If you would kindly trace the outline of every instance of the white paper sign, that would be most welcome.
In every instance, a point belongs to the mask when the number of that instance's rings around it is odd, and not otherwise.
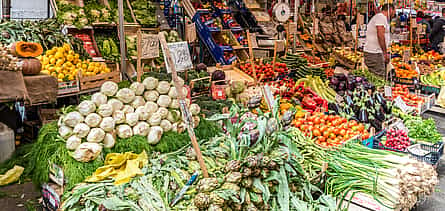
[[[156,34],[142,34],[141,42],[141,46],[142,50],[141,51],[141,59],[146,59],[159,57],[159,42],[158,35]]]
[[[271,89],[268,85],[265,85],[263,91],[265,92],[263,93],[266,101],[266,103],[268,106],[270,111],[273,111],[274,99]]]
[[[170,51],[171,56],[175,66],[177,72],[183,71],[189,69],[191,69],[193,66],[187,42],[176,42],[174,43],[169,43],[167,44]],[[169,65],[166,65],[167,69],[167,72],[170,73],[171,71]],[[164,60],[167,61],[166,55],[164,51]]]
[[[392,90],[390,86],[384,86],[384,93],[385,97],[392,97]]]
[[[410,111],[411,110],[409,106],[406,105],[406,104],[400,96],[398,96],[398,97],[394,99],[394,106],[395,106],[402,110],[402,112],[406,113]]]

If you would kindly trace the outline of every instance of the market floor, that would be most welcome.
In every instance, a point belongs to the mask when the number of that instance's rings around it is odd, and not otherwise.
[[[38,199],[40,196],[40,191],[31,183],[30,182],[23,184],[16,184],[0,188],[0,210],[12,211],[42,210],[38,204]],[[417,206],[413,211],[445,211],[445,155],[440,162],[437,170],[440,178],[440,182],[432,196],[428,197],[420,202]],[[428,118],[432,117],[436,120],[436,124],[441,134],[445,137],[445,115],[440,115],[433,113],[426,113],[423,118]]]

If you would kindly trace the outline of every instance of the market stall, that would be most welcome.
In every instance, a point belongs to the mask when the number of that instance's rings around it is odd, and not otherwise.
[[[440,177],[436,170],[443,154],[444,141],[433,120],[420,117],[425,112],[445,104],[443,56],[437,52],[422,49],[414,42],[392,44],[391,74],[383,78],[369,71],[364,64],[358,36],[346,30],[345,23],[310,8],[315,5],[279,3],[284,7],[273,6],[270,17],[261,6],[271,2],[256,1],[171,1],[64,1],[52,0],[51,4],[55,18],[38,21],[2,21],[0,41],[4,46],[0,51],[0,102],[13,102],[18,112],[23,113],[24,133],[29,143],[16,143],[16,152],[8,146],[10,156],[0,166],[0,186],[29,179],[43,191],[42,206],[52,210],[327,210],[366,208],[372,210],[410,210],[421,200],[434,193]],[[7,129],[0,137],[14,147],[14,137]],[[161,18],[167,22],[170,28],[161,30]],[[341,4],[336,10],[342,11],[349,6]],[[278,31],[267,30],[267,22]],[[354,10],[359,11],[358,5],[348,5]],[[21,111],[20,102],[27,102]],[[328,6],[314,1],[317,6]]]

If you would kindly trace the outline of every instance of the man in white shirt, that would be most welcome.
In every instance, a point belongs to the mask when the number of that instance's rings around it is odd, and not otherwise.
[[[390,27],[389,22],[395,15],[395,7],[391,4],[384,4],[382,7],[381,12],[375,15],[370,21],[367,26],[366,39],[364,50],[364,55],[365,63],[369,70],[374,73],[382,77],[386,76],[386,70],[385,65],[389,63],[390,57],[388,50],[390,43]]]

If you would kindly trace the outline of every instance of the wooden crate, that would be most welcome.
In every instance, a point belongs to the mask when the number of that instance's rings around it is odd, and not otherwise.
[[[111,64],[107,64],[108,68],[110,68],[112,72],[100,74],[95,76],[85,77],[80,77],[79,82],[80,80],[80,88],[81,90],[85,90],[97,88],[101,86],[104,82],[108,81],[112,81],[117,83],[121,80],[119,68],[118,64],[113,63]]]
[[[97,46],[94,35],[94,30],[90,28],[86,28],[82,29],[73,28],[69,27],[70,28],[67,28],[69,34],[72,34],[75,38],[75,36],[80,34],[81,37],[84,33],[85,34],[90,37],[94,51],[96,52],[96,56],[92,56],[95,55],[89,52],[85,49],[90,55],[91,56],[95,58],[97,57],[101,57],[101,54]],[[82,41],[83,43],[83,40]],[[85,43],[84,44],[85,46]]]
[[[43,125],[49,123],[53,121],[56,121],[59,117],[57,113],[57,111],[60,109],[55,109],[51,108],[49,109],[43,108],[39,108],[38,110],[38,114],[40,121]]]

